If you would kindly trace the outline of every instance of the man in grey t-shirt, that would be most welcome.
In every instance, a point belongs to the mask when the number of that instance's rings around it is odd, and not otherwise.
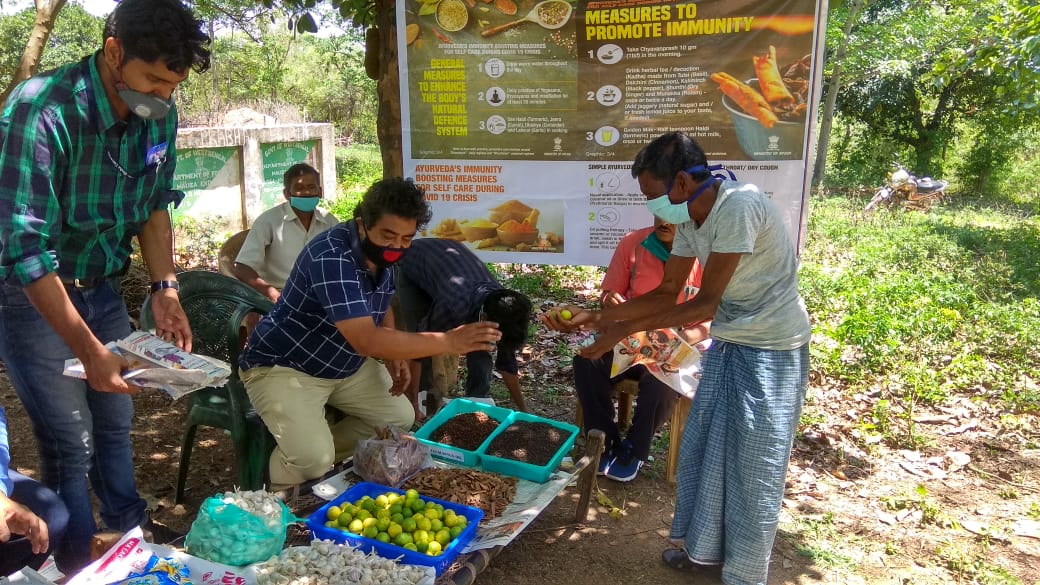
[[[684,133],[672,132],[655,139],[637,155],[632,168],[652,214],[678,227],[662,283],[656,290],[623,304],[597,311],[566,307],[573,315],[564,321],[558,308],[542,315],[542,322],[558,331],[590,326],[601,331],[598,341],[580,353],[587,357],[599,357],[630,333],[712,319],[713,344],[702,360],[703,373],[685,429],[679,459],[675,513],[670,538],[679,547],[663,551],[663,562],[678,570],[720,572],[726,585],[763,585],[767,582],[768,562],[776,531],[789,456],[807,386],[810,326],[804,304],[797,290],[797,254],[775,206],[755,186],[713,176],[703,149]],[[702,286],[696,298],[683,304],[672,304],[697,257],[703,265]]]

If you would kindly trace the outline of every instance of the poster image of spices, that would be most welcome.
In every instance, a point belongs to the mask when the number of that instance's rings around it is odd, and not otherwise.
[[[434,215],[429,228],[423,235],[454,240],[464,242],[475,250],[491,252],[525,252],[562,253],[564,249],[564,208],[562,202],[555,200],[528,199],[501,199],[485,205],[474,206],[473,210],[455,209],[453,215],[437,215],[438,205],[434,205]]]

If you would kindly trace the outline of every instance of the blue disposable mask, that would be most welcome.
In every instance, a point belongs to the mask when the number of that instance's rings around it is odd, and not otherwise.
[[[667,190],[664,195],[647,201],[648,210],[656,217],[666,222],[678,225],[691,221],[688,205],[694,201],[717,181],[713,180],[705,181],[691,196],[681,203],[671,203],[669,195],[674,186],[674,180],[668,184]],[[718,173],[712,173],[713,179],[726,180],[724,179],[736,180],[735,174],[720,164],[711,166],[697,165],[684,170],[687,174],[691,174],[707,171],[725,171],[728,176]]]
[[[306,213],[313,212],[317,206],[320,198],[315,196],[302,197],[294,196],[290,196],[290,205],[296,210]]]

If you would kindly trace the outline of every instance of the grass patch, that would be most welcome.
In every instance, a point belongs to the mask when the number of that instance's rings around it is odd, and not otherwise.
[[[1040,266],[1034,261],[1040,251],[1040,224],[1036,217],[998,203],[940,207],[928,213],[883,210],[865,217],[854,200],[835,196],[813,199],[801,276],[802,292],[814,321],[813,368],[855,391],[882,387],[882,398],[890,401],[889,416],[907,423],[900,443],[917,447],[918,439],[910,426],[914,405],[941,403],[953,394],[982,395],[1004,401],[1013,411],[1040,411],[1040,354],[1034,341],[1040,334]]]
[[[830,570],[845,571],[854,571],[858,563],[848,553],[854,547],[848,535],[843,535],[835,525],[831,512],[819,515],[798,517],[792,526],[793,532],[782,532],[784,537],[800,555],[810,560],[816,565]]]
[[[1022,581],[1003,568],[992,564],[987,561],[989,544],[985,542],[971,543],[958,543],[948,542],[937,547],[936,554],[945,568],[962,581],[984,585],[1022,585]]]
[[[381,178],[383,174],[382,159],[378,145],[355,144],[349,147],[336,147],[336,175],[337,193],[333,196],[325,195],[330,201],[330,211],[341,220],[351,219],[355,207],[372,183]]]

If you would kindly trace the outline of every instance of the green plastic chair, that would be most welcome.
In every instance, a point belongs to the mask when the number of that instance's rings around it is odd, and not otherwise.
[[[245,490],[253,490],[262,488],[264,471],[275,442],[250,403],[243,384],[238,376],[238,358],[243,342],[240,336],[240,324],[250,312],[266,314],[273,308],[273,303],[255,290],[234,278],[210,271],[186,271],[178,274],[180,301],[191,325],[193,336],[193,352],[227,361],[232,367],[232,373],[225,386],[205,388],[189,395],[190,403],[179,463],[175,502],[182,503],[190,458],[198,425],[228,430],[234,449],[238,488]],[[144,303],[141,313],[142,329],[154,329],[155,325],[149,298]]]

